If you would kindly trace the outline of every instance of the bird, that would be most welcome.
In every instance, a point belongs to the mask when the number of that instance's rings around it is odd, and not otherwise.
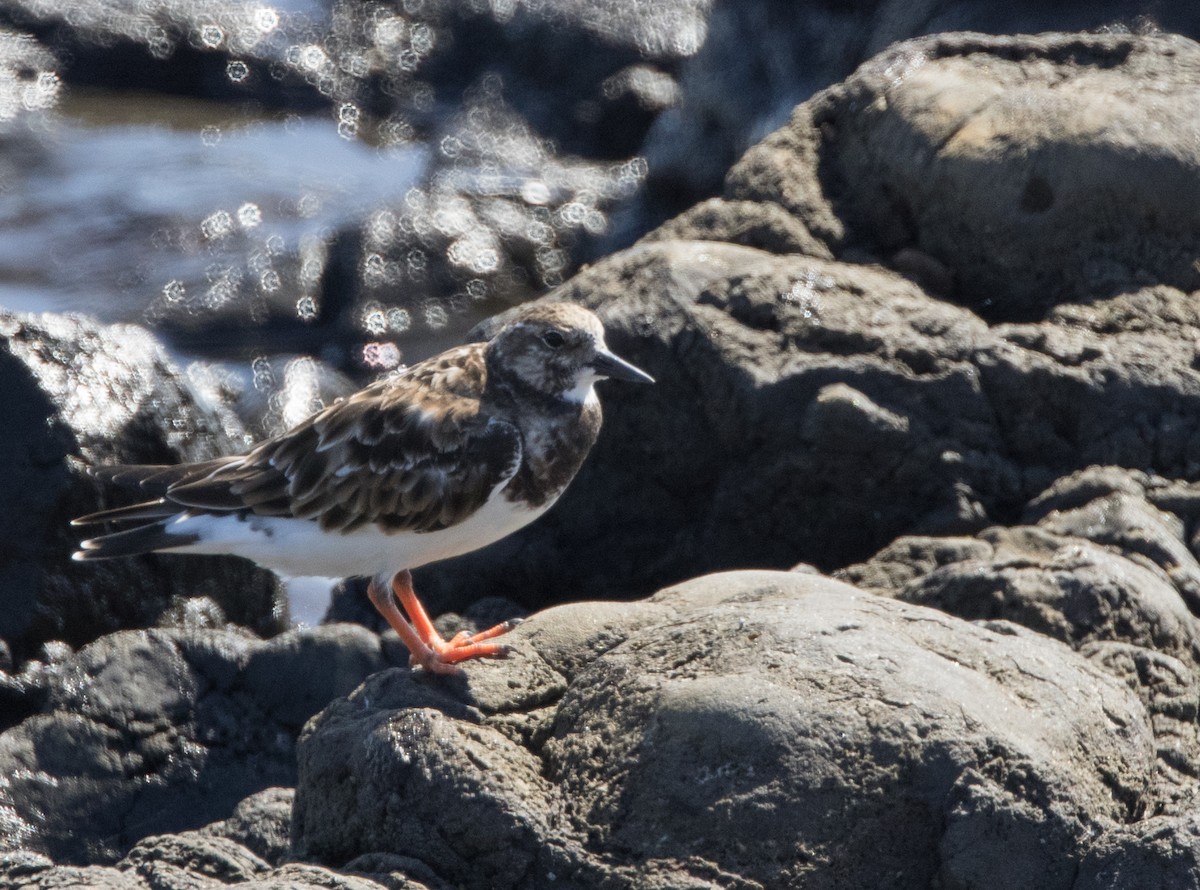
[[[562,301],[531,303],[517,310],[490,340],[461,345],[392,373],[240,454],[180,465],[126,465],[93,467],[90,473],[102,482],[138,489],[148,500],[77,517],[75,527],[117,522],[123,528],[83,540],[72,557],[83,562],[149,553],[230,554],[246,558],[286,579],[368,577],[368,598],[410,651],[410,662],[436,675],[461,673],[460,663],[472,658],[505,656],[511,650],[496,639],[516,625],[512,620],[475,634],[462,632],[447,641],[439,634],[413,588],[410,570],[484,547],[533,522],[553,505],[576,474],[599,433],[603,414],[593,384],[605,378],[650,384],[654,378],[608,350],[600,318],[581,305]]]

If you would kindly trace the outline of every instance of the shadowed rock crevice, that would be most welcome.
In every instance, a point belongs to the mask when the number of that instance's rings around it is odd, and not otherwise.
[[[314,711],[388,665],[376,635],[349,625],[331,625],[315,630],[287,633],[267,643],[238,630],[167,629],[113,633],[67,657],[48,678],[48,697],[42,710],[0,736],[0,773],[8,778],[0,793],[6,839],[64,862],[109,864],[128,854],[131,847],[146,836],[193,828],[230,815],[240,800],[264,788],[295,784],[295,733]],[[258,845],[263,853],[279,858],[279,840]]]

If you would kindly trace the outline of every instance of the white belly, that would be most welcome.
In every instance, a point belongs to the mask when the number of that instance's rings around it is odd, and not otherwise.
[[[322,532],[313,521],[274,517],[198,516],[178,519],[168,529],[201,536],[198,542],[166,552],[201,554],[231,554],[245,557],[285,577],[341,578],[355,576],[384,576],[476,550],[500,539],[535,520],[553,504],[553,500],[535,509],[511,502],[497,491],[481,508],[462,522],[443,530],[428,532],[402,531],[388,534],[373,526],[364,526],[346,534]]]

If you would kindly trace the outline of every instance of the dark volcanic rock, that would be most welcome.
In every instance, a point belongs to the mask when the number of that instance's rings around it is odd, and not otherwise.
[[[1057,535],[1037,529],[994,529],[979,535],[992,548],[986,556],[966,559],[937,569],[901,587],[900,598],[974,620],[1006,619],[1078,647],[1097,640],[1130,642],[1183,661],[1194,669],[1200,654],[1200,639],[1192,616],[1171,581],[1160,571],[1083,539]]]
[[[646,243],[675,240],[727,242],[779,254],[802,254],[822,259],[832,259],[832,253],[825,244],[810,233],[802,221],[773,203],[748,201],[743,202],[711,199],[690,208],[653,231],[642,240]]]
[[[224,838],[204,835],[194,832],[185,832],[175,835],[166,835],[147,838],[133,847],[121,864],[154,886],[169,885],[172,878],[210,878],[228,884],[242,883],[257,877],[268,870],[268,864],[235,842]]]
[[[43,852],[64,863],[114,862],[145,836],[199,827],[212,820],[230,818],[209,833],[241,843],[275,862],[282,857],[279,819],[288,813],[288,798],[237,803],[251,793],[273,786],[290,786],[295,780],[295,735],[302,723],[334,697],[342,695],[388,664],[377,636],[351,625],[333,625],[290,633],[264,643],[244,631],[160,629],[109,634],[65,660],[51,679],[47,703],[41,711],[0,735],[0,849]],[[277,825],[247,825],[257,807]]]
[[[247,440],[234,416],[198,397],[146,330],[130,326],[101,327],[77,317],[0,314],[0,385],[6,395],[0,407],[0,462],[6,469],[0,494],[0,586],[5,592],[5,607],[0,613],[0,633],[21,661],[46,640],[62,640],[76,646],[116,629],[180,621],[180,597],[207,596],[229,619],[264,632],[280,627],[280,595],[273,577],[238,559],[143,557],[85,564],[68,559],[82,535],[68,524],[71,518],[116,503],[119,493],[101,490],[84,472],[86,465],[106,463],[170,463],[207,458],[244,447]]]
[[[887,261],[898,253],[927,255],[947,269],[955,297],[994,318],[1031,318],[1062,301],[1106,296],[1146,284],[1166,283],[1189,290],[1200,286],[1194,259],[1200,248],[1200,192],[1193,172],[1198,161],[1196,116],[1191,111],[1200,100],[1200,46],[1176,35],[1050,35],[1004,38],[957,34],[910,41],[883,52],[845,80],[799,107],[788,125],[751,150],[730,173],[725,192],[729,198],[779,201],[840,255],[865,250]]]
[[[905,601],[931,606],[966,619],[1012,621],[1067,643],[1135,691],[1143,701],[1155,739],[1158,762],[1152,791],[1158,813],[1189,813],[1200,799],[1200,789],[1192,763],[1200,750],[1196,721],[1200,700],[1200,631],[1185,601],[1193,601],[1198,563],[1183,541],[1185,518],[1194,523],[1197,488],[1136,472],[1096,467],[1062,479],[1032,502],[1026,516],[1037,525],[987,529],[974,539],[901,538],[868,561],[839,572],[840,577]],[[1179,515],[1162,509],[1152,501],[1180,510]]]
[[[1176,481],[1138,471],[1112,467],[1094,466],[1061,479],[1029,503],[1023,519],[1060,534],[1083,537],[1119,551],[1133,558],[1147,561],[1163,572],[1194,614],[1200,611],[1200,566],[1195,555],[1195,538],[1189,534],[1200,519],[1200,488],[1193,483]]]
[[[1006,624],[999,632],[803,573],[735,573],[699,579],[631,607],[597,604],[568,605],[536,616],[514,633],[518,653],[506,662],[473,664],[465,683],[434,682],[397,671],[378,675],[309,724],[302,740],[293,834],[296,853],[336,866],[366,852],[389,852],[422,860],[444,880],[466,887],[637,886],[880,886],[979,885],[1068,888],[1093,833],[1124,822],[1139,811],[1154,756],[1140,704],[1129,690],[1062,645]]]
[[[796,104],[851,74],[858,66],[896,42],[928,34],[959,31],[1022,35],[1043,32],[1148,30],[1157,25],[1166,30],[1200,38],[1200,13],[1189,4],[1165,4],[1151,0],[1101,0],[1097,2],[1049,4],[1035,0],[997,4],[984,0],[931,4],[864,3],[799,5],[774,0],[712,3],[702,46],[677,67],[678,103],[656,119],[640,151],[650,165],[646,183],[608,244],[622,248],[648,226],[684,210],[697,201],[720,192],[725,173],[740,155],[787,119]]]
[[[82,867],[52,864],[43,858],[34,856],[0,858],[0,885],[8,890],[63,890],[87,887],[99,890],[216,890],[231,886],[261,890],[424,890],[426,885],[410,878],[398,857],[365,857],[353,874],[339,873],[317,866],[294,863],[274,868],[240,844],[199,830],[151,837],[140,842],[117,865]],[[433,884],[429,890],[443,890],[443,885]]]
[[[1026,527],[989,529],[973,539],[910,538],[898,540],[867,562],[841,571],[843,577],[900,599],[930,605],[966,618],[1004,618],[1063,640],[1137,694],[1145,707],[1145,725],[1153,732],[1156,762],[1147,797],[1149,818],[1105,830],[1081,861],[1074,889],[1186,887],[1196,886],[1200,857],[1194,813],[1200,796],[1194,765],[1200,749],[1197,720],[1200,692],[1196,619],[1185,603],[1195,608],[1198,566],[1188,536],[1197,523],[1198,486],[1115,467],[1092,467],[1062,479],[1031,501],[1025,512]]]
[[[291,813],[294,794],[291,788],[274,787],[255,793],[239,803],[231,816],[227,819],[207,825],[200,832],[235,841],[271,865],[280,866],[288,856]]]
[[[1187,888],[1200,886],[1200,817],[1192,813],[1186,816],[1153,818],[1114,832],[1100,843],[1082,864],[1074,890],[1157,890],[1161,888]]]

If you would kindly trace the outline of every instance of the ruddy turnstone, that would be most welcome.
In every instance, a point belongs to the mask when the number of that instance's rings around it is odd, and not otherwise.
[[[74,525],[132,521],[136,526],[83,541],[74,559],[91,560],[155,552],[244,556],[284,577],[369,577],[368,597],[410,650],[412,662],[434,673],[454,673],[460,660],[505,654],[506,647],[492,640],[512,627],[509,622],[473,635],[462,633],[447,641],[440,636],[413,591],[410,569],[481,548],[532,522],[550,507],[573,478],[598,435],[602,412],[592,384],[604,377],[651,384],[653,378],[608,351],[600,321],[588,310],[566,302],[525,307],[488,342],[459,346],[406,369],[324,409],[283,434],[260,443],[246,454],[175,466],[112,466],[94,470],[99,479],[136,487],[155,499],[78,518]]]

